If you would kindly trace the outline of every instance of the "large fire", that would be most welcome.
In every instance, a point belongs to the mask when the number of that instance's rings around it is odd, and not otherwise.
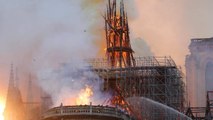
[[[3,101],[1,99],[0,101],[0,120],[4,120],[3,112],[4,112],[5,105]]]
[[[91,87],[87,85],[86,85],[84,89],[81,90],[79,94],[77,99],[76,100],[76,105],[81,105],[88,104],[92,101],[90,101],[91,97],[93,94],[93,92],[92,87]]]

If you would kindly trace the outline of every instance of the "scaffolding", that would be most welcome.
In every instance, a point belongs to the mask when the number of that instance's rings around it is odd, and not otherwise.
[[[112,0],[114,1],[111,4],[111,0],[108,0],[107,11],[104,17],[105,21],[105,25],[106,43],[106,52],[107,58],[109,61],[111,67],[122,67],[133,66],[135,65],[135,61],[133,55],[134,52],[131,47],[129,33],[129,27],[128,22],[127,13],[125,13],[124,5],[123,0],[121,0],[120,5],[120,7],[119,12],[117,9],[116,0]]]
[[[184,103],[184,84],[182,80],[182,74],[181,70],[177,67],[175,63],[171,57],[155,57],[139,57],[135,58],[135,66],[119,67],[111,67],[111,66],[107,59],[87,59],[86,61],[90,66],[89,68],[98,75],[102,79],[104,80],[104,91],[118,91],[120,96],[124,98],[135,97],[145,97],[169,106],[179,111],[183,111]],[[160,112],[159,114],[154,112],[156,110],[151,110],[155,117],[159,119]],[[121,105],[120,101],[115,101],[114,105],[115,104]],[[164,113],[164,117],[166,116]]]
[[[109,0],[108,2],[106,14],[103,16],[105,21],[106,43],[106,58],[99,58],[89,59],[85,60],[81,66],[86,66],[80,70],[78,70],[78,74],[87,78],[88,77],[88,80],[104,80],[103,91],[110,91],[113,97],[110,99],[110,103],[121,108],[129,113],[139,120],[145,119],[156,120],[160,118],[165,120],[169,120],[178,118],[178,116],[174,116],[170,117],[167,111],[157,112],[157,108],[155,108],[148,106],[142,108],[142,112],[134,112],[134,108],[125,100],[128,98],[139,97],[143,97],[148,98],[166,105],[171,107],[179,111],[182,111],[184,106],[184,84],[182,80],[182,74],[181,70],[177,67],[175,63],[171,57],[156,57],[152,56],[148,57],[134,57],[133,54],[134,52],[131,47],[129,33],[129,29],[127,13],[125,12],[124,7],[123,0],[120,1],[120,8],[121,9],[117,10],[116,0]],[[89,72],[96,73],[97,76],[86,76],[85,72]]]
[[[89,64],[89,69],[97,74],[100,78],[104,80],[104,91],[113,91],[113,97],[110,102],[115,105],[119,105],[120,106],[131,114],[135,114],[126,100],[126,98],[137,97],[143,97],[148,98],[166,105],[171,107],[179,111],[182,111],[184,106],[184,84],[182,80],[182,74],[181,70],[177,67],[175,63],[171,57],[156,57],[152,56],[148,57],[133,57],[134,52],[131,47],[129,33],[129,29],[127,13],[125,12],[123,0],[120,1],[120,7],[117,11],[117,5],[116,0],[108,0],[107,11],[104,17],[105,22],[106,42],[106,58],[96,59],[89,59],[85,62]],[[145,109],[151,109],[147,115],[155,116],[151,118],[143,115],[143,118],[138,117],[141,115],[136,115],[138,119],[150,119],[154,120],[159,118],[170,119],[165,112],[163,116],[153,108],[142,108]],[[146,112],[144,110],[142,114]]]

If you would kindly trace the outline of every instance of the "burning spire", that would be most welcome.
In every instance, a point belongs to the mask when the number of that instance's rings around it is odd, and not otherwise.
[[[127,13],[125,12],[123,0],[121,0],[120,5],[120,10],[117,10],[117,5],[116,0],[110,1],[112,0],[108,0],[107,11],[104,17],[105,18],[106,46],[107,46],[106,51],[108,61],[109,61],[112,68],[121,68],[134,67],[135,65],[135,60],[133,56],[134,51],[132,50],[130,42],[129,29]],[[132,112],[132,111],[129,105],[125,100],[124,96],[121,91],[120,87],[117,80],[113,79],[110,79],[111,83],[110,83],[112,87],[113,85],[114,92],[115,92],[113,96],[110,100],[112,105],[119,106],[126,111],[130,113]],[[118,77],[119,76],[123,76],[118,71],[117,73],[117,79]],[[120,80],[119,82],[124,79],[119,78]]]
[[[135,61],[133,57],[133,54],[134,52],[131,47],[129,33],[129,28],[127,14],[124,9],[124,5],[123,0],[121,0],[120,5],[120,10],[118,13],[116,6],[116,0],[112,0],[114,1],[112,3],[111,0],[109,0],[108,3],[106,15],[104,16],[105,20],[105,24],[106,40],[107,47],[106,52],[108,60],[110,61],[111,67],[126,67],[135,66]]]

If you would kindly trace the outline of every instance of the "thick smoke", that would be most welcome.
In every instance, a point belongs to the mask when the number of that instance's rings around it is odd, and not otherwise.
[[[47,94],[51,95],[54,105],[52,106],[57,106],[61,103],[68,105],[85,104],[89,104],[89,102],[93,102],[93,104],[102,104],[110,98],[110,94],[102,92],[103,84],[103,80],[101,79],[95,74],[91,72],[87,71],[85,71],[85,69],[89,69],[89,67],[84,66],[88,64],[79,61],[78,62],[72,61],[72,63],[62,64],[59,69],[55,70],[49,69],[44,70],[46,71],[41,71],[39,75],[39,79],[41,84],[41,86]],[[85,93],[89,95],[87,96],[82,96],[83,95],[82,90],[84,90],[87,86],[90,88],[92,93]],[[80,94],[83,98],[79,99]]]
[[[13,0],[11,1],[0,1],[0,31],[1,49],[0,54],[2,59],[1,62],[2,67],[1,71],[7,76],[9,75],[9,69],[4,69],[9,67],[12,62],[18,66],[20,75],[19,75],[21,83],[22,91],[26,91],[27,86],[28,74],[31,73],[34,80],[41,81],[38,83],[45,92],[49,93],[53,90],[59,93],[68,87],[70,84],[57,84],[57,82],[66,82],[67,76],[61,76],[62,73],[67,72],[65,69],[58,73],[51,72],[60,69],[62,63],[71,63],[70,61],[77,65],[80,64],[80,60],[91,57],[95,57],[98,51],[98,46],[96,46],[96,40],[102,35],[96,34],[91,34],[90,30],[98,29],[98,27],[91,27],[95,24],[100,27],[98,18],[94,16],[98,14],[99,6],[101,9],[101,4],[95,2],[96,6],[90,9],[91,14],[89,16],[87,11],[83,9],[83,3],[86,1],[80,0],[73,0],[69,1],[65,0],[44,0],[46,1],[38,0]],[[43,78],[48,78],[53,81],[42,81]],[[23,98],[26,98],[26,92],[22,92]],[[3,77],[6,82],[10,77]],[[53,76],[58,78],[58,81],[56,80]],[[4,82],[4,87],[8,84]],[[32,82],[36,85],[36,81]],[[35,92],[38,93],[39,89]],[[5,89],[5,93],[6,93],[6,86]]]
[[[135,55],[136,57],[141,56],[154,56],[154,54],[151,50],[149,45],[148,47],[148,45],[145,40],[144,40],[140,38],[137,38],[131,41],[132,47],[135,53]]]
[[[83,59],[90,57],[95,57],[97,53],[98,49],[94,43],[97,38],[100,38],[98,34],[97,35],[91,34],[90,30],[97,29],[93,27],[94,23],[99,24],[97,19],[95,15],[88,16],[87,11],[82,8],[84,1],[76,1],[68,2],[64,1],[64,4],[56,2],[55,6],[52,7],[52,9],[48,7],[48,2],[46,3],[40,8],[42,17],[47,16],[49,17],[48,21],[52,19],[57,20],[52,23],[51,27],[54,26],[50,36],[45,37],[41,46],[40,47],[39,51],[35,56],[36,61],[42,61],[42,64],[38,62],[34,62],[34,67],[41,87],[47,94],[51,95],[55,107],[61,103],[68,105],[72,105],[76,104],[76,99],[82,90],[88,85],[93,89],[94,94],[90,100],[96,104],[101,104],[99,101],[101,98],[104,102],[105,97],[103,97],[100,91],[101,83],[104,82],[96,81],[89,81],[89,78],[95,78],[96,75],[92,73],[88,76],[86,75],[82,75],[80,71],[83,67],[87,66]],[[94,13],[94,11],[97,15],[96,8],[91,8],[89,12]],[[60,66],[65,63],[66,66]],[[58,6],[61,10],[57,10]],[[57,12],[59,13],[58,18],[57,16]],[[65,18],[62,17],[64,13]],[[44,11],[47,9],[46,14]],[[52,12],[51,16],[48,15]],[[60,7],[58,4],[62,4]],[[88,102],[83,104],[89,104]],[[97,4],[96,2],[93,4]]]
[[[213,15],[209,11],[213,10],[212,6],[213,2],[212,0],[206,0],[202,1],[198,0],[177,0],[179,1],[171,0],[134,0],[134,3],[136,10],[134,17],[130,22],[131,32],[132,38],[142,37],[146,41],[149,46],[151,46],[151,50],[155,55],[160,56],[172,56],[172,57],[178,65],[184,66],[185,56],[188,52],[188,47],[191,38],[200,38],[202,37],[207,38],[213,36],[213,30],[212,25]]]

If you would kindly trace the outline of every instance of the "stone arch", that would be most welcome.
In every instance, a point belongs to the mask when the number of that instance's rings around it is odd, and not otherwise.
[[[210,69],[212,69],[213,70],[213,57],[209,56],[211,57],[199,56],[204,58],[200,60],[202,60],[200,64],[202,65],[200,65],[201,67],[201,72],[202,70],[201,74],[202,78],[202,82],[205,83],[206,92],[208,90],[210,90],[210,88],[207,89],[207,85],[209,81],[205,81],[208,79],[205,77],[209,77],[205,75],[209,74],[208,75],[210,74],[206,72],[208,71],[205,70]],[[212,81],[212,86],[211,90],[213,90],[213,83]],[[212,78],[213,76],[213,71],[212,72]]]
[[[208,91],[213,91],[213,60],[206,63],[205,75],[206,89]]]
[[[207,51],[205,54],[200,54],[199,57],[199,61],[197,61],[198,65],[195,70],[198,75],[196,76],[198,77],[196,81],[195,81],[197,85],[196,89],[197,95],[198,96],[194,99],[197,99],[197,103],[196,104],[201,107],[202,106],[206,106],[206,100],[207,84],[209,84],[206,80],[206,74],[207,64],[209,63],[213,63],[213,56],[209,56]],[[213,87],[212,85],[212,89],[213,91]]]

